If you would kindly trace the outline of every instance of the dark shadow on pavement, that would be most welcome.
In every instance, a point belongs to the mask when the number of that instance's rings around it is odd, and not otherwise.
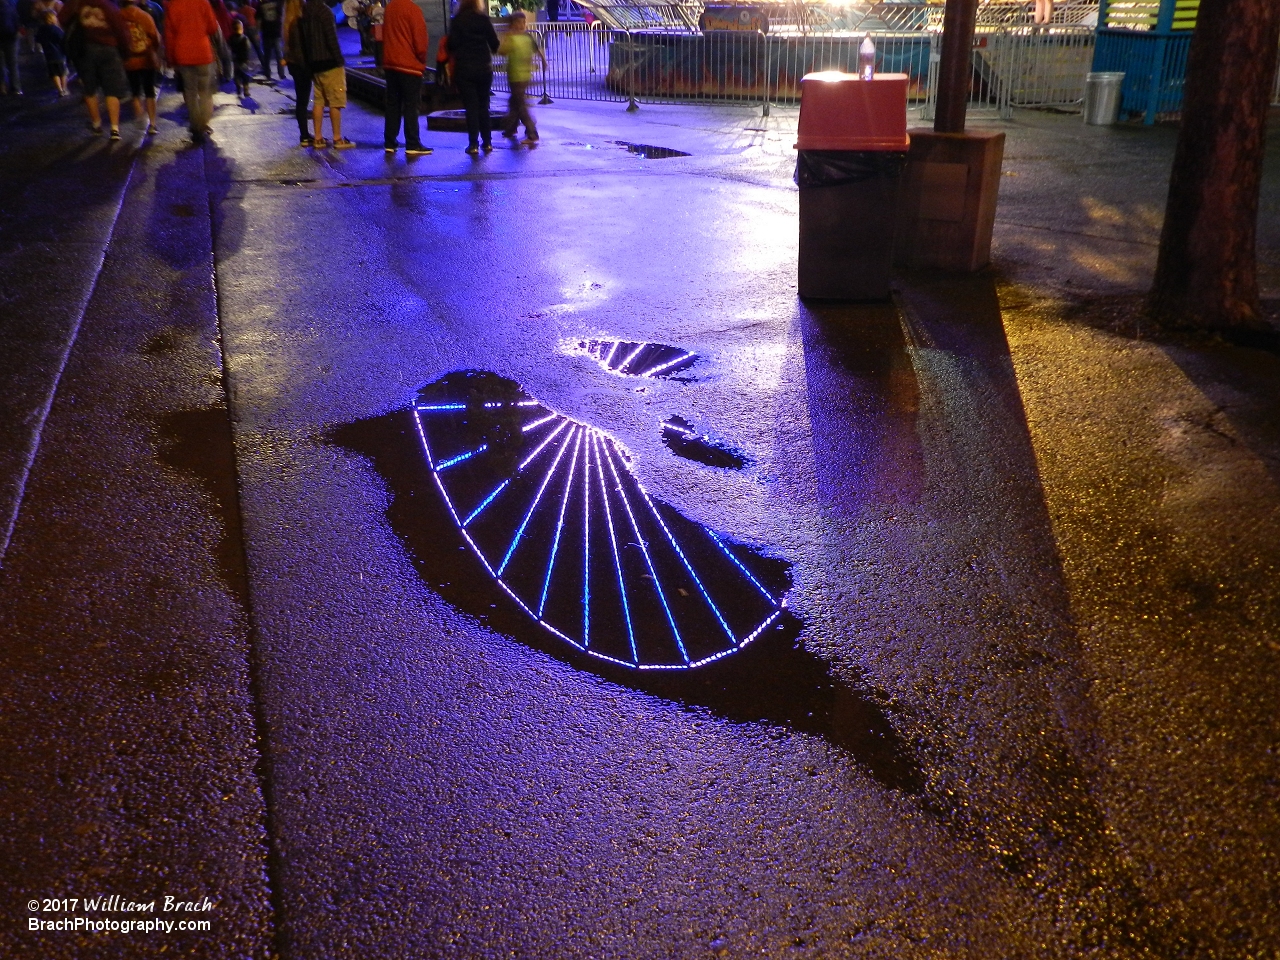
[[[916,426],[919,404],[919,390],[896,307],[891,303],[835,303],[814,301],[800,304],[800,324],[804,343],[807,390],[819,500],[838,514],[857,517],[879,505],[917,502],[922,493],[923,460]]]
[[[197,481],[213,502],[213,512],[220,522],[220,535],[212,552],[216,558],[219,575],[243,609],[248,609],[248,585],[242,545],[239,539],[241,523],[231,425],[226,407],[215,407],[207,409],[175,411],[162,417],[158,424],[160,460],[167,466]]]
[[[693,670],[643,672],[610,665],[578,652],[536,626],[493,581],[464,543],[434,485],[421,448],[411,410],[404,410],[338,427],[326,439],[369,459],[390,488],[388,520],[409,551],[421,581],[447,601],[493,629],[572,666],[628,688],[705,710],[729,722],[777,725],[819,736],[847,752],[884,786],[914,793],[921,789],[920,772],[883,710],[863,691],[833,679],[826,663],[802,648],[797,640],[803,624],[790,614],[741,652]]]
[[[1083,657],[993,278],[989,275],[951,276],[920,273],[900,274],[893,304],[807,304],[800,307],[818,496],[842,539],[867,518],[887,523],[876,561],[888,569],[911,571],[911,582],[890,587],[902,634],[953,652],[957,670],[940,681],[996,685],[1044,718],[1042,727],[1005,726],[1005,717],[980,707],[971,714],[914,717],[930,732],[955,723],[984,726],[976,742],[1002,757],[995,769],[975,757],[966,796],[926,788],[922,801],[944,824],[993,850],[996,863],[1020,882],[1041,882],[1050,874],[1083,905],[1100,896],[1107,906],[1080,911],[1076,936],[1080,945],[1123,944],[1171,957],[1183,932],[1169,929],[1148,905],[1108,832],[1106,816],[1090,786],[1099,773],[1098,720],[1081,667]],[[936,752],[943,768],[960,759],[947,753],[952,737],[919,735],[922,759]],[[984,783],[986,770],[1003,771],[1001,786]],[[896,521],[914,525],[895,536]]]

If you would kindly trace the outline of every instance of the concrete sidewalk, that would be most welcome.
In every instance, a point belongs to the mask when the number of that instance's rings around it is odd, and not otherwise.
[[[354,103],[343,118],[355,151],[300,150],[286,82],[242,106],[220,93],[212,145],[187,147],[177,97],[166,96],[159,139],[89,140],[77,105],[30,98],[0,105],[0,405],[0,521],[16,518],[0,549],[0,718],[4,957],[413,957],[1264,957],[1280,938],[1280,734],[1273,698],[1280,672],[1280,357],[1195,338],[1154,342],[1107,329],[1107,308],[1143,292],[1153,266],[1174,130],[1084,127],[1076,117],[1023,112],[1010,123],[992,272],[968,279],[900,275],[893,305],[804,305],[795,299],[794,111],[559,102],[537,109],[542,145],[467,158],[463,134],[426,134],[432,157],[384,156],[380,115]],[[534,634],[473,561],[433,493],[408,411],[418,388],[458,369],[490,369],[625,445],[647,487],[688,516],[788,562],[799,634],[686,684],[597,673]],[[585,336],[678,344],[701,358],[684,380],[627,381],[564,349]],[[667,449],[656,423],[677,413],[744,453],[743,471],[698,468]],[[1259,229],[1266,296],[1280,297],[1280,177],[1271,151]],[[209,929],[128,933],[29,927],[73,920],[209,919]],[[87,910],[87,897],[158,903],[154,914]],[[690,157],[644,161],[618,141],[676,148]],[[164,913],[165,897],[214,909]]]

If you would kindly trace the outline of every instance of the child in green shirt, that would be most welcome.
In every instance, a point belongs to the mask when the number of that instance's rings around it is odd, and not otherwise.
[[[501,41],[498,53],[505,56],[510,95],[507,126],[504,130],[504,137],[515,140],[520,122],[524,124],[525,138],[520,142],[529,146],[536,145],[538,138],[536,126],[526,99],[526,91],[532,75],[534,53],[538,57],[544,70],[547,66],[547,61],[540,47],[526,29],[526,14],[522,11],[517,11],[511,15],[508,32]]]

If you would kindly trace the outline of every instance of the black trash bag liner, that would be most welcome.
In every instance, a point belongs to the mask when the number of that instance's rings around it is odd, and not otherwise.
[[[899,151],[836,151],[800,150],[793,179],[800,188],[834,186],[876,179],[897,179],[906,165],[907,153]]]

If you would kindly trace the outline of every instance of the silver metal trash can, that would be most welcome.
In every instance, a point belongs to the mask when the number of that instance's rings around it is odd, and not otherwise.
[[[1113,125],[1118,121],[1121,104],[1121,90],[1125,72],[1089,72],[1086,77],[1083,116],[1085,124],[1095,125]]]

